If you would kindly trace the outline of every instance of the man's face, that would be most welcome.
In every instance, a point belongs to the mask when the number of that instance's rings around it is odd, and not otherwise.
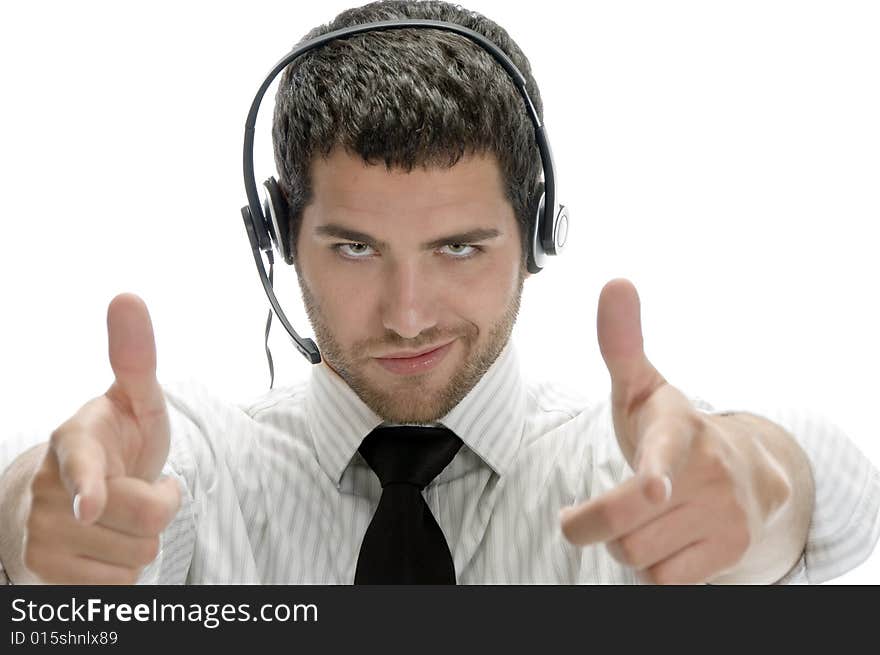
[[[520,235],[512,206],[505,197],[500,170],[493,156],[464,157],[454,167],[388,171],[384,165],[368,165],[338,147],[326,158],[316,158],[312,165],[313,200],[304,210],[298,241],[297,272],[305,306],[324,360],[374,412],[389,422],[428,423],[443,417],[470,391],[497,357],[508,340],[518,312],[524,279],[529,275],[522,263]],[[449,343],[438,360],[436,356],[388,361],[387,355],[420,352]]]

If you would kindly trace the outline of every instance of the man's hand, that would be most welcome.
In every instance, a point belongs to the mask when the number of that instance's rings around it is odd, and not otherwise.
[[[157,481],[169,451],[169,421],[163,394],[156,377],[156,351],[153,331],[147,307],[139,297],[123,293],[110,302],[107,318],[110,363],[116,379],[106,393],[88,402],[52,433],[47,452],[30,484],[31,498],[22,553],[24,565],[43,582],[69,584],[132,584],[158,553],[160,533],[175,515],[181,498],[177,483],[169,478]]]
[[[670,385],[644,355],[638,294],[630,282],[621,279],[608,282],[600,295],[597,325],[600,348],[611,377],[613,422],[618,444],[635,475],[613,490],[573,508],[565,508],[559,516],[564,537],[577,546],[604,542],[614,559],[639,571],[643,581],[659,584],[687,584],[718,581],[772,582],[782,576],[798,558],[806,538],[805,527],[797,530],[791,519],[792,478],[780,454],[794,447],[782,429],[768,421],[747,415],[709,416],[698,411],[682,392]]]

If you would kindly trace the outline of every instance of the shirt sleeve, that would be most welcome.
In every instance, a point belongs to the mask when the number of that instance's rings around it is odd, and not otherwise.
[[[819,584],[840,576],[861,564],[871,555],[880,536],[880,472],[839,427],[826,418],[809,410],[760,408],[724,411],[742,411],[760,416],[782,427],[795,438],[809,459],[815,484],[814,508],[805,548],[799,561],[777,584]],[[708,413],[720,413],[702,399],[692,399],[698,408]]]
[[[43,442],[48,441],[50,433],[45,433],[39,430],[25,432],[17,432],[6,438],[0,438],[0,475],[2,475],[15,459],[31,448]],[[2,561],[0,561],[0,585],[10,585],[12,584],[7,575]]]

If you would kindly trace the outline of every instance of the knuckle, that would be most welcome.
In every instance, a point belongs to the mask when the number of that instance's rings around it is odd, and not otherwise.
[[[75,414],[53,430],[50,436],[49,441],[50,447],[54,452],[63,449],[71,435],[78,432],[83,428],[81,420],[78,414]]]
[[[718,420],[718,416],[709,415],[696,409],[695,411],[688,413],[687,419],[695,437],[699,440],[704,441],[710,441],[720,434]]]
[[[779,471],[774,471],[767,477],[766,490],[766,499],[764,502],[765,513],[768,515],[785,505],[794,495],[794,488],[792,482],[786,475]]]
[[[708,434],[710,430],[710,423],[706,415],[699,411],[695,410],[687,413],[685,420],[692,434],[699,438]]]
[[[716,448],[710,448],[705,451],[703,457],[703,465],[709,479],[716,482],[724,482],[731,481],[733,477],[731,467],[727,460],[725,454]]]
[[[68,423],[66,422],[60,426],[56,428],[51,432],[49,442],[50,446],[54,451],[63,441]]]

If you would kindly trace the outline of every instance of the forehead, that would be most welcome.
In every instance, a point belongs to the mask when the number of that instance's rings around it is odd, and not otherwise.
[[[306,214],[338,217],[347,216],[360,220],[406,218],[411,221],[421,218],[430,222],[432,217],[447,220],[456,216],[504,220],[513,217],[512,207],[506,197],[501,172],[496,158],[490,154],[478,154],[465,156],[452,167],[417,167],[408,172],[401,169],[389,169],[383,164],[373,165],[365,163],[361,157],[336,148],[326,158],[317,157],[311,165],[312,199],[312,213],[306,210]]]

